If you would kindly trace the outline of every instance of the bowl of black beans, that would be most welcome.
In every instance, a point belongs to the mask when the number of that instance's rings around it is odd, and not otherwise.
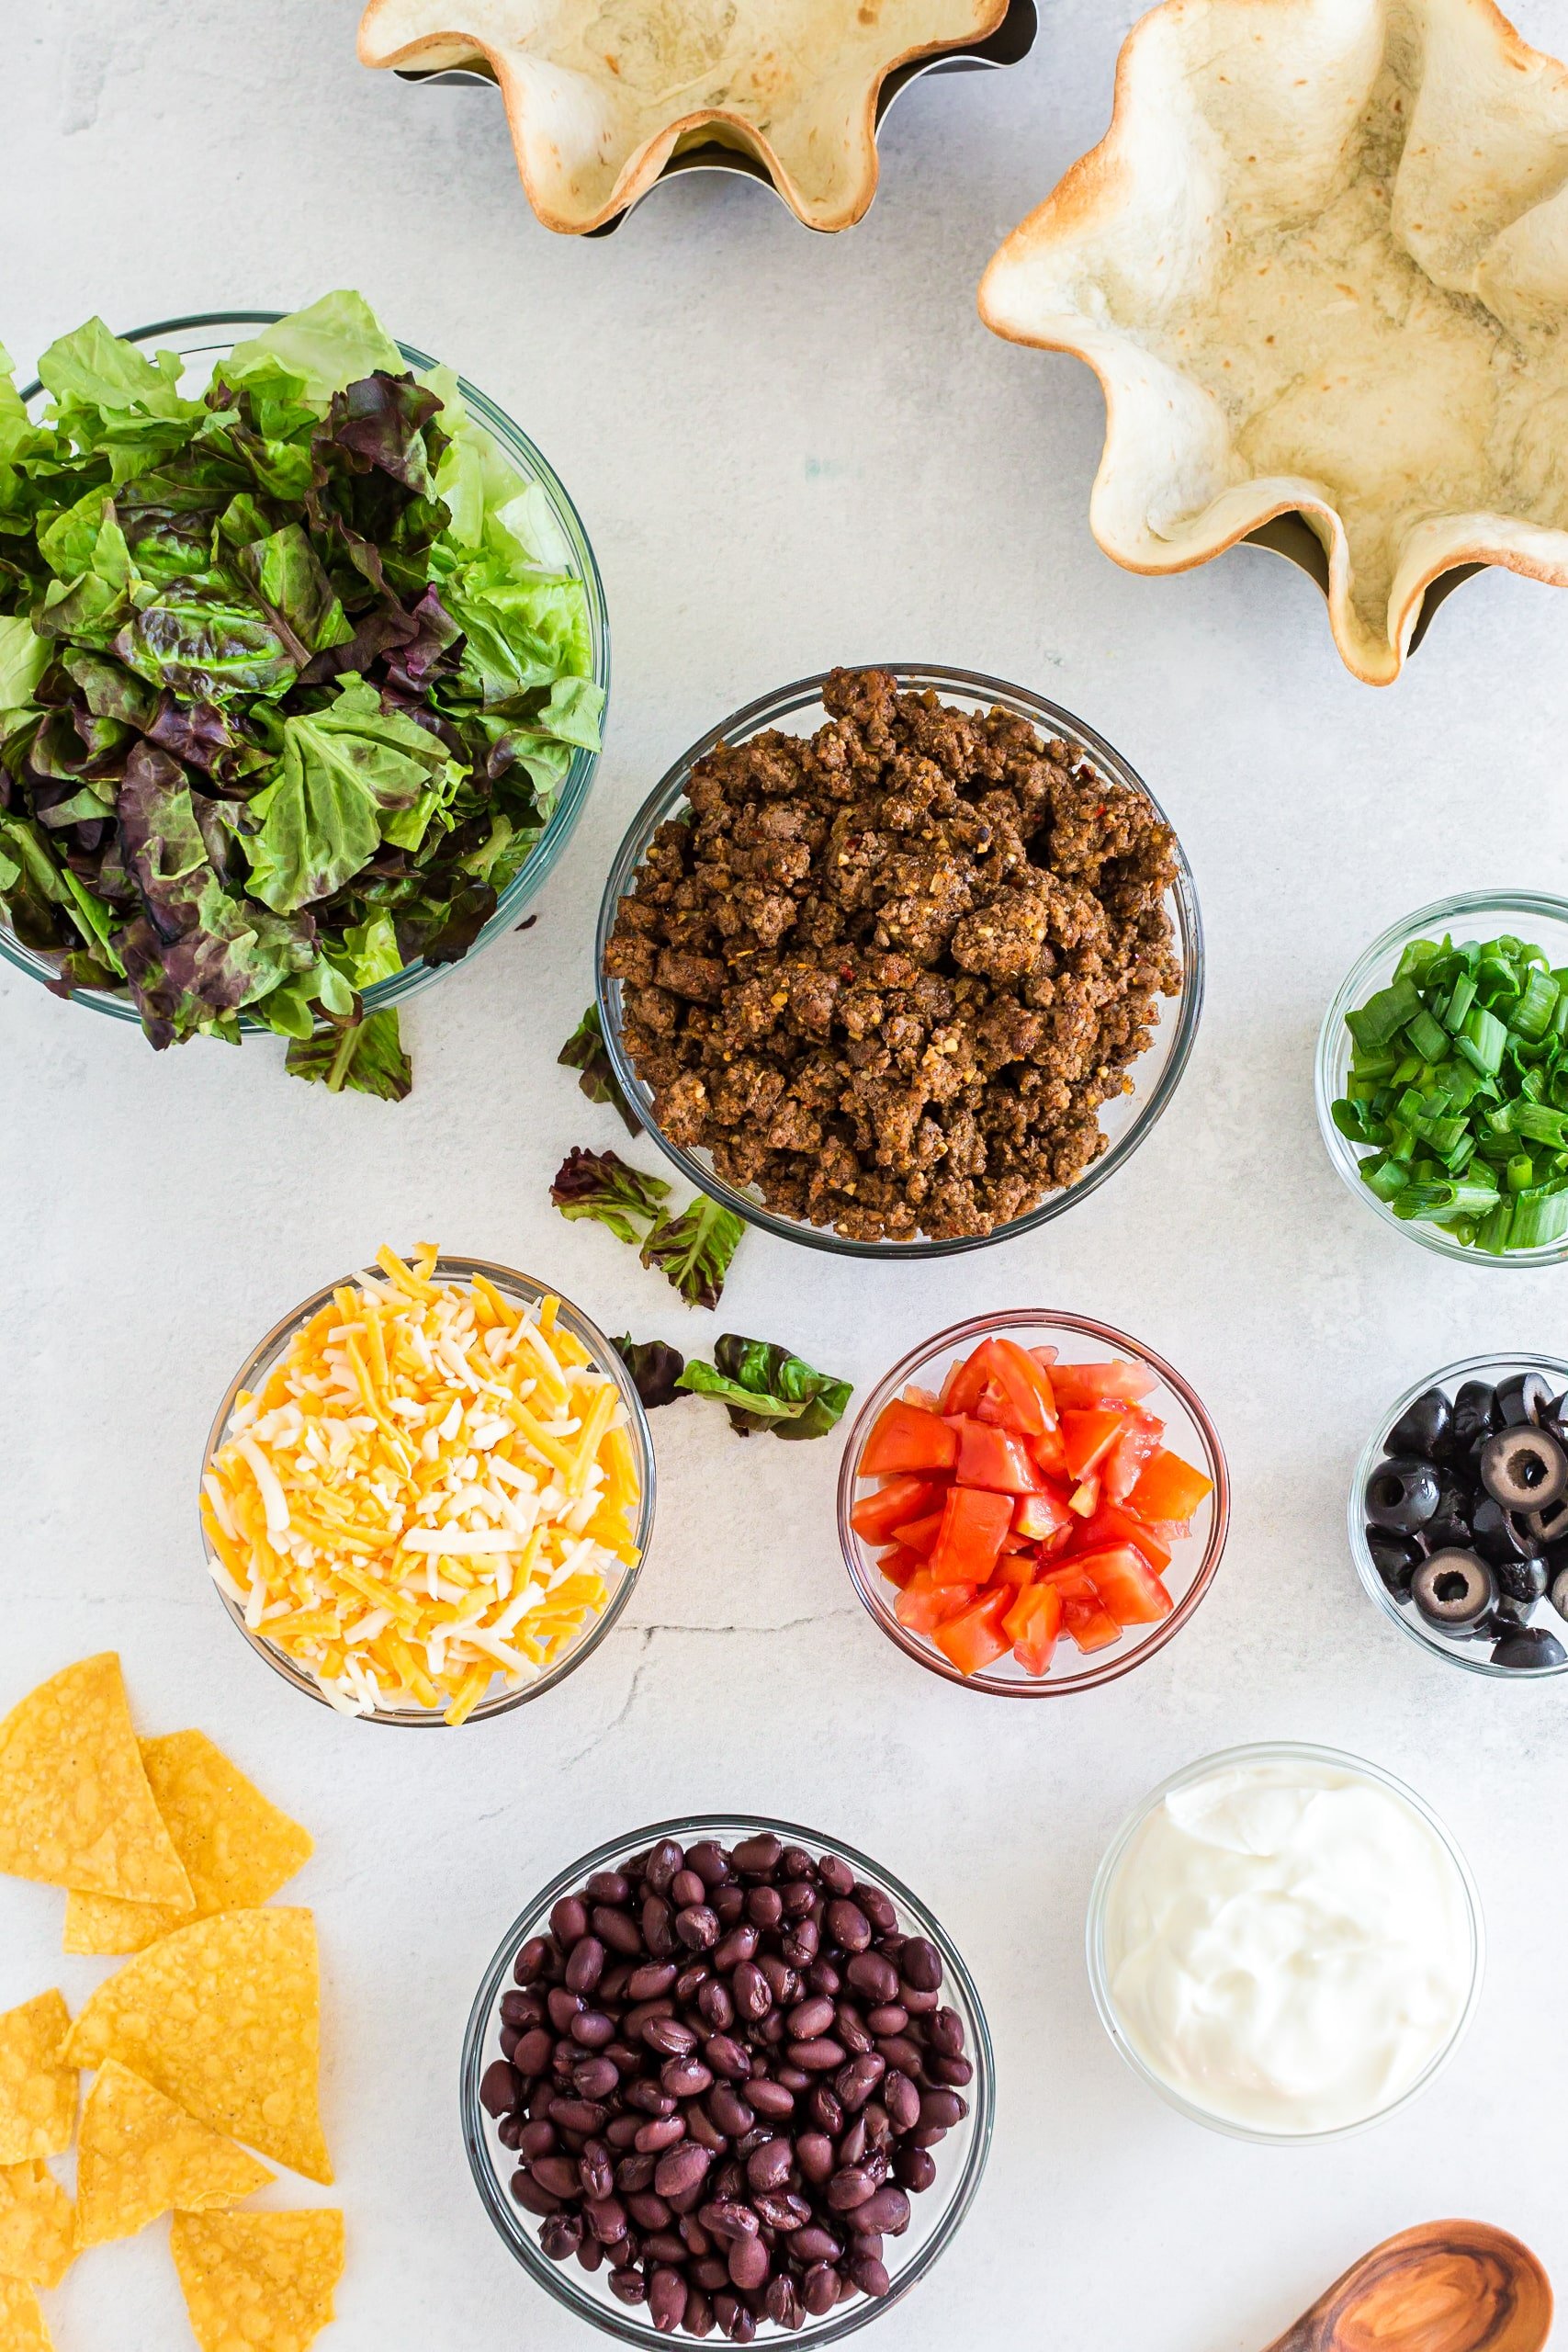
[[[462,2122],[472,2175],[492,2223],[515,2259],[558,2301],[604,2332],[631,2345],[674,2334],[748,2344],[761,2335],[824,2346],[855,2331],[912,2290],[951,2242],[977,2192],[992,2131],[995,2070],[984,2013],[964,1963],[940,1925],[907,1888],[863,1855],[792,1825],[728,1815],[659,1824],[606,1845],[562,1871],[518,1917],[492,1959],[471,2011],[462,2059]]]
[[[1358,1466],[1349,1501],[1350,1545],[1363,1585],[1387,1614],[1427,1649],[1471,1671],[1518,1679],[1561,1673],[1568,1663],[1568,1363],[1542,1354],[1473,1358],[1447,1367],[1406,1393],[1380,1423]]]

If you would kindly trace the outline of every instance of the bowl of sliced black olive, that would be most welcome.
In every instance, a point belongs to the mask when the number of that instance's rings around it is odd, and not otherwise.
[[[1473,1358],[1443,1369],[1406,1393],[1379,1424],[1358,1465],[1349,1502],[1349,1543],[1362,1583],[1385,1613],[1429,1650],[1472,1671],[1520,1678],[1568,1670],[1568,1362],[1542,1355]]]

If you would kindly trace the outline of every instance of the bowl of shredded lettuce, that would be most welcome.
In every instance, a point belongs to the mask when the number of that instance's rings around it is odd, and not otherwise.
[[[0,956],[72,1000],[141,1025],[154,1046],[267,1030],[287,1039],[287,1069],[329,1087],[400,1100],[412,1080],[397,1018],[402,1000],[507,930],[549,874],[580,813],[597,764],[609,679],[609,636],[599,570],[574,505],[540,453],[495,404],[446,368],[389,336],[362,297],[344,290],[297,312],[180,319],[118,338],[96,319],[50,346],[25,391],[0,349]]]

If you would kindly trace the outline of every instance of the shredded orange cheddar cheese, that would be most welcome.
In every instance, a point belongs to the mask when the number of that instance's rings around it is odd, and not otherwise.
[[[510,1690],[535,1679],[571,1648],[639,1557],[634,1535],[641,1491],[621,1392],[559,1319],[554,1296],[531,1309],[478,1275],[466,1286],[435,1277],[436,1250],[422,1244],[411,1265],[383,1248],[376,1274],[344,1287],[295,1335],[254,1394],[242,1390],[204,1482],[201,1507],[216,1577],[254,1632],[310,1675],[333,1705],[354,1715],[412,1702],[461,1724],[499,1679]]]

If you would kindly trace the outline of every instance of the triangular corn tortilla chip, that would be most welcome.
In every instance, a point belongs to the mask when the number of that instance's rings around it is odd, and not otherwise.
[[[189,1883],[154,1802],[133,1731],[118,1656],[107,1652],[66,1668],[33,1691],[0,1724],[0,1872],[138,1901],[172,1903],[187,1915],[194,1906]]]
[[[220,1914],[181,1928],[133,1959],[102,1984],[77,2017],[65,2050],[71,2063],[93,2067],[115,2057],[199,2120],[320,2183],[333,2177],[318,2113],[319,1972],[313,1915],[302,1908],[280,1906]]]
[[[0,2352],[54,2352],[53,2344],[34,2289],[23,2281],[0,2278]]]
[[[58,1990],[51,1990],[0,2016],[0,2165],[9,2165],[63,2153],[70,2144],[75,2114],[77,2085],[75,2069],[63,2063],[62,2052],[71,2024],[66,2004]]]
[[[171,2226],[171,2249],[200,2352],[305,2352],[333,2316],[333,2292],[344,2265],[343,2214],[333,2209],[313,2209],[250,2214],[176,2215]]]
[[[17,2278],[52,2289],[60,2282],[74,2256],[72,2202],[46,2165],[37,2160],[0,2169],[0,2277]]]
[[[140,1741],[141,1754],[155,1801],[191,1884],[197,1919],[222,1910],[259,1908],[299,1869],[313,1850],[310,1834],[270,1803],[201,1731],[189,1730]],[[73,1893],[68,1899],[63,1943],[66,1952],[102,1955],[139,1952],[192,1917],[173,1905],[127,1903],[112,1897]]]
[[[96,2076],[83,2109],[78,2154],[75,2239],[78,2249],[133,2235],[165,2211],[196,2211],[234,2204],[266,2184],[274,2176],[231,2140],[211,2131],[118,2061],[109,2058]]]

